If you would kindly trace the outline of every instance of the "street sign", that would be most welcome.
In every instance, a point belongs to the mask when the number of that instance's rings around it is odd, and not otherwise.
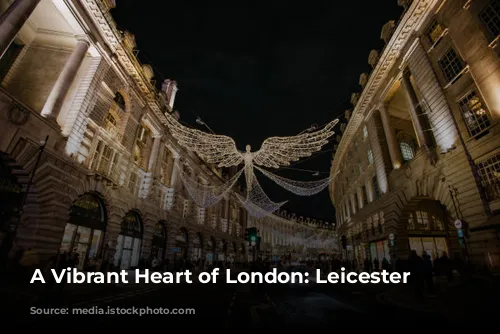
[[[173,249],[172,247],[172,252],[175,253],[180,253],[180,248],[178,247],[174,247]]]
[[[395,239],[395,235],[391,233],[390,235],[389,233],[389,240],[394,240]]]
[[[457,230],[461,230],[462,228],[462,224],[461,220],[457,220],[459,219],[455,220],[454,225]]]

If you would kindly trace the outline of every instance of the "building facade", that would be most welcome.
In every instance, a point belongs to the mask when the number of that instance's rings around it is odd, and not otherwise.
[[[178,260],[246,261],[243,236],[247,218],[237,199],[229,196],[209,209],[197,207],[188,195],[178,175],[184,173],[204,184],[219,185],[227,179],[221,171],[204,163],[195,155],[182,149],[171,137],[166,126],[165,112],[172,113],[177,87],[176,81],[166,79],[160,92],[155,89],[154,74],[151,66],[139,62],[135,55],[135,40],[131,33],[118,31],[110,13],[116,1],[105,0],[59,1],[45,0],[1,1],[0,38],[0,80],[1,230],[0,237],[3,253],[32,247],[41,261],[60,252],[73,252],[79,254],[79,267],[83,268],[95,259],[107,259],[122,269],[137,266],[141,258],[169,259],[170,264]]]
[[[435,259],[446,251],[451,258],[461,257],[477,265],[497,269],[500,265],[499,224],[500,200],[500,70],[498,38],[500,31],[500,7],[498,0],[415,0],[397,2],[406,8],[398,22],[391,21],[383,27],[381,38],[386,42],[382,53],[374,50],[368,55],[372,73],[360,75],[361,93],[352,94],[353,110],[346,113],[346,121],[341,129],[343,133],[332,160],[330,194],[337,211],[338,233],[347,239],[347,255],[361,262],[365,259],[406,258],[412,249],[420,255],[425,251]]]
[[[335,229],[335,224],[296,215],[283,210],[267,217],[257,219],[253,217],[248,217],[248,227],[256,227],[261,238],[260,255],[266,258],[276,260],[292,256],[295,261],[317,260],[319,256],[323,256],[323,260],[339,254],[338,241]],[[247,254],[251,258],[252,254]]]

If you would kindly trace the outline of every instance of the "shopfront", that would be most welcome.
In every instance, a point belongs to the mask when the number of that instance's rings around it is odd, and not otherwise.
[[[135,211],[129,211],[122,220],[120,233],[118,237],[117,242],[114,262],[116,266],[123,270],[131,269],[137,267],[140,259],[143,231],[143,227],[142,220],[139,213]]]
[[[165,222],[161,221],[156,224],[153,234],[151,252],[151,257],[156,258],[161,261],[165,258],[167,245],[166,242],[167,238],[166,233],[166,226]]]
[[[79,197],[73,204],[70,209],[70,217],[65,227],[60,247],[60,253],[76,253],[78,257],[77,269],[83,269],[89,261],[93,262],[100,256],[106,228],[107,218],[104,204],[98,194],[88,193]]]
[[[449,241],[447,235],[447,229],[445,223],[447,219],[446,214],[442,206],[436,201],[423,201],[417,208],[417,209],[409,214],[407,229],[408,235],[409,249],[417,252],[420,257],[425,252],[434,260],[439,257],[445,252],[449,255]]]
[[[212,264],[216,261],[216,244],[215,239],[214,237],[210,237],[207,242],[207,249],[206,260],[207,264],[211,265]]]
[[[376,258],[378,260],[380,265],[381,265],[384,258],[388,261],[390,262],[391,257],[390,254],[389,241],[387,240],[378,240],[380,241],[372,242],[370,244],[370,255],[372,263]]]
[[[203,241],[201,233],[197,232],[193,241],[193,247],[192,258],[195,262],[196,261],[203,258]]]

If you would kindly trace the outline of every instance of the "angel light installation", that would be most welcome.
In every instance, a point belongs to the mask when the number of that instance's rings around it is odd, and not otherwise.
[[[332,121],[320,130],[287,137],[272,137],[265,139],[259,151],[252,152],[249,144],[244,152],[237,150],[235,141],[228,136],[212,134],[190,128],[180,124],[172,115],[165,113],[171,134],[178,142],[182,146],[188,150],[193,151],[208,164],[215,164],[220,168],[236,166],[244,164],[243,168],[227,182],[221,186],[215,186],[203,185],[179,168],[181,178],[189,194],[197,205],[205,208],[214,205],[226,195],[233,187],[244,172],[246,183],[246,197],[236,194],[242,204],[252,216],[259,218],[264,217],[278,210],[285,202],[275,203],[265,194],[255,175],[255,169],[285,189],[297,195],[304,196],[310,196],[318,193],[328,186],[330,178],[308,182],[297,181],[284,178],[270,172],[262,167],[277,169],[286,166],[304,157],[308,157],[322,148],[334,133],[332,129],[338,123],[338,119]]]

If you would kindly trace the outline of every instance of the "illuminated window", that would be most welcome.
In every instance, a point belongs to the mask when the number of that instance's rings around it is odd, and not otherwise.
[[[436,44],[442,36],[444,31],[444,28],[437,21],[433,21],[433,22],[429,27],[427,33],[427,35],[432,45]]]
[[[480,12],[479,17],[482,22],[490,35],[491,40],[495,39],[500,33],[500,0],[493,0]]]
[[[142,220],[136,212],[131,211],[126,214],[122,221],[121,226],[120,233],[117,240],[114,265],[124,270],[130,269],[138,266],[139,262],[142,238]]]
[[[438,62],[445,77],[450,83],[457,78],[464,68],[465,66],[463,62],[457,55],[454,49],[449,49],[441,58]]]
[[[97,144],[94,152],[90,167],[91,169],[96,171],[103,175],[111,178],[112,180],[117,181],[118,176],[118,168],[117,168],[120,156],[117,151],[107,144],[100,140]]]
[[[367,153],[368,157],[368,161],[371,166],[374,162],[374,158],[373,153],[371,149],[368,149]]]
[[[97,257],[101,250],[104,233],[106,229],[106,213],[104,204],[99,197],[93,194],[84,194],[75,201],[71,207],[69,220],[65,227],[60,247],[60,252],[73,252],[79,255],[78,269],[84,269],[87,263],[92,264]]]
[[[366,139],[368,136],[368,131],[366,126],[364,126],[363,129],[363,139]]]
[[[405,141],[402,141],[398,144],[400,144],[400,146],[402,157],[404,161],[409,161],[413,159],[415,155],[414,149],[413,148],[409,143]]]
[[[475,91],[470,93],[463,98],[459,101],[459,105],[461,109],[463,117],[468,129],[470,135],[475,136],[481,133],[490,127],[491,123],[488,116],[488,112],[477,93]]]
[[[481,176],[482,182],[487,194],[489,201],[493,200],[500,199],[500,154],[497,154],[478,164],[479,174]]]

